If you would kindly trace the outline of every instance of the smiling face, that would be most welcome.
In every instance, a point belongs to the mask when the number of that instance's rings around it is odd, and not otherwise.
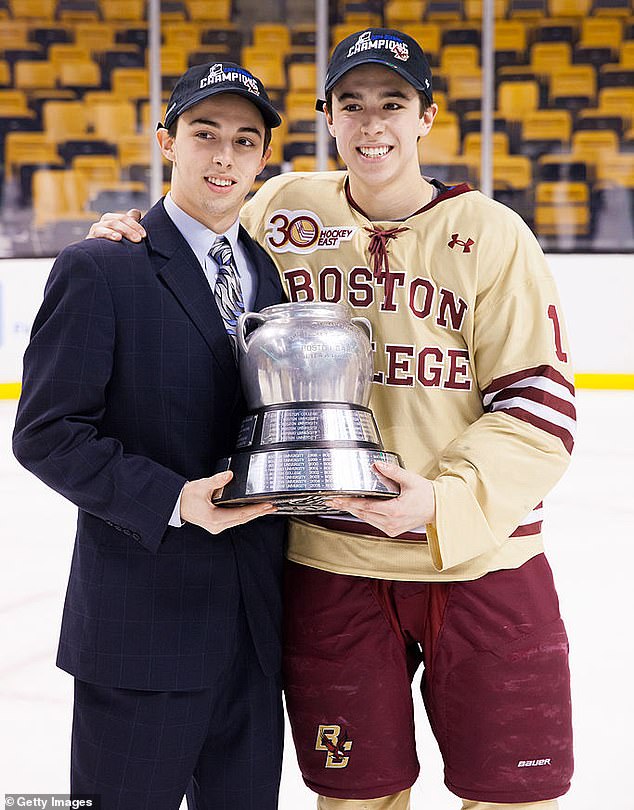
[[[361,205],[361,197],[375,197],[380,191],[391,199],[400,194],[405,201],[412,192],[416,177],[420,177],[417,140],[430,131],[437,109],[435,103],[422,112],[417,90],[398,74],[384,66],[371,63],[349,70],[335,86],[332,95],[332,109],[326,115],[329,131],[336,140],[338,152],[348,167],[352,194]]]
[[[225,232],[237,219],[240,209],[257,176],[264,167],[270,154],[270,148],[263,153],[265,130],[264,121],[257,107],[243,96],[227,93],[221,93],[207,98],[182,113],[177,122],[176,131],[173,137],[164,129],[158,130],[157,137],[163,155],[172,162],[171,193],[174,202],[184,211],[217,233]]]

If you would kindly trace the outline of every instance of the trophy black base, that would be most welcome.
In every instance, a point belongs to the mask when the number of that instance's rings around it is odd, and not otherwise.
[[[231,507],[262,502],[274,502],[278,514],[341,514],[326,502],[330,497],[341,496],[392,498],[397,496],[400,490],[397,483],[380,475],[372,465],[379,461],[403,466],[398,454],[379,449],[347,446],[337,447],[284,448],[236,453],[218,466],[216,473],[231,469],[234,478],[214,495],[213,501],[216,506]]]

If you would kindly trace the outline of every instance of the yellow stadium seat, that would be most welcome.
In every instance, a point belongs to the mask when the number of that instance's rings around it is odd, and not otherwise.
[[[634,88],[628,87],[607,87],[600,90],[599,95],[598,111],[608,115],[619,115],[625,119],[631,125],[634,121]]]
[[[425,0],[388,0],[384,6],[384,13],[386,25],[391,28],[395,28],[400,30],[402,26],[411,23],[422,22],[426,3]]]
[[[596,171],[596,181],[602,184],[613,186],[622,186],[627,188],[634,189],[634,153],[614,153],[616,154],[603,155],[597,164]]]
[[[56,43],[50,45],[48,49],[48,59],[55,65],[57,69],[64,64],[83,62],[90,60],[90,50],[85,46],[66,43]]]
[[[510,120],[522,120],[525,116],[538,108],[539,104],[539,88],[536,81],[523,81],[517,82],[508,81],[500,83],[498,90],[498,103],[497,110],[501,115]]]
[[[482,0],[464,0],[463,4],[465,16],[468,20],[478,20],[482,19],[483,9],[483,5]],[[507,12],[507,0],[494,0],[494,15],[496,19],[496,27],[503,19]]]
[[[568,235],[588,235],[590,223],[589,192],[586,183],[568,182],[539,182],[536,187],[535,228],[539,235],[547,236]]]
[[[317,82],[317,75],[316,64],[312,63],[290,63],[288,70],[288,82],[289,90],[303,92],[316,92]]]
[[[161,71],[163,76],[175,76],[180,75],[186,71],[188,66],[187,57],[187,52],[183,47],[172,45],[161,47]]]
[[[481,133],[477,132],[470,132],[465,135],[463,143],[463,154],[473,157],[479,158],[481,151]],[[494,155],[507,155],[509,151],[509,138],[506,132],[494,132],[492,136],[492,150]]]
[[[631,17],[632,13],[632,9],[630,0],[614,0],[614,2],[603,0],[601,3],[596,3],[593,9],[594,16],[603,16],[624,18]]]
[[[59,82],[62,87],[67,87],[80,88],[84,90],[88,88],[97,88],[101,86],[101,72],[98,65],[92,61],[88,60],[83,62],[71,63],[62,64],[59,69]]]
[[[76,214],[81,215],[84,201],[81,197],[80,186],[76,174],[71,170],[55,170],[41,169],[34,172],[33,179],[33,199],[35,214],[35,226],[39,227],[64,218],[69,218]]]
[[[533,71],[539,75],[550,75],[554,72],[567,68],[571,65],[572,55],[572,48],[569,42],[537,42],[532,46],[530,54],[530,65]]]
[[[107,102],[92,104],[89,109],[89,122],[95,135],[114,142],[118,141],[120,135],[134,135],[137,129],[136,120],[136,108],[132,102],[122,100],[115,102]]]
[[[434,60],[439,56],[441,48],[442,37],[442,33],[440,25],[436,23],[409,23],[402,26],[400,30],[409,35],[419,43],[428,57]]]
[[[101,5],[104,20],[111,22],[129,22],[142,21],[144,18],[144,9],[145,3],[141,0],[108,0]]]
[[[578,47],[607,47],[617,50],[621,44],[622,38],[622,22],[616,18],[589,17],[581,21],[581,29]]]
[[[289,124],[295,121],[304,120],[315,120],[317,113],[315,109],[315,92],[295,92],[291,91],[286,94],[286,112],[285,116]]]
[[[494,35],[494,47],[496,52],[503,51],[513,51],[519,54],[523,54],[527,46],[527,34],[526,25],[520,20],[502,20],[496,20]]]
[[[87,133],[88,124],[83,103],[79,101],[48,101],[43,104],[43,129],[47,139],[54,143],[81,138]]]
[[[634,69],[634,40],[630,40],[623,43],[620,49],[619,66],[625,69]]]
[[[312,172],[317,170],[316,158],[313,156],[302,155],[294,158],[291,162],[292,171],[297,172]],[[332,171],[338,168],[336,161],[332,158],[328,158],[327,165],[327,170]]]
[[[536,110],[523,117],[521,133],[523,141],[558,141],[564,146],[568,146],[571,138],[572,126],[571,113],[567,110]]]
[[[522,19],[533,22],[540,20],[547,16],[546,0],[533,0],[533,2],[525,2],[525,0],[509,0],[508,16],[512,19]]]
[[[359,31],[364,26],[360,26],[356,23],[337,23],[331,27],[331,41],[333,49],[341,40]]]
[[[0,87],[8,87],[11,83],[11,74],[8,62],[5,60],[0,60]]]
[[[612,130],[581,130],[573,133],[572,138],[572,154],[583,159],[587,163],[595,163],[604,153],[613,154],[618,152],[619,144],[619,139],[617,133]]]
[[[253,42],[254,46],[268,49],[269,53],[279,53],[283,55],[289,51],[291,42],[290,31],[288,26],[282,24],[266,23],[258,23],[253,26]]]
[[[183,22],[172,22],[168,25],[164,25],[162,30],[164,36],[165,46],[169,48],[174,47],[178,47],[184,50],[189,51],[197,50],[200,46],[201,30],[200,26],[195,23]]]
[[[45,133],[39,132],[16,132],[8,132],[5,139],[5,161],[7,172],[7,179],[12,179],[23,165],[50,164],[64,165],[58,153],[56,145],[47,139]]]
[[[98,22],[88,22],[86,23],[79,23],[74,26],[75,38],[75,44],[85,48],[91,52],[103,51],[114,45],[116,32],[114,28],[111,24]]]
[[[270,47],[262,44],[244,45],[241,50],[241,64],[247,67],[249,63],[256,61],[275,59],[282,64],[283,56]]]
[[[572,97],[577,98],[587,98],[592,107],[596,96],[596,77],[594,68],[590,65],[574,65],[558,70],[552,74],[550,84],[550,100],[552,105],[557,106],[558,102]]]
[[[436,120],[430,132],[418,141],[418,149],[419,161],[421,165],[442,163],[447,159],[457,156],[460,148],[460,129],[457,115],[445,111],[441,120]]]
[[[98,22],[100,18],[100,13],[96,4],[94,6],[87,4],[79,4],[67,7],[63,7],[61,3],[56,12],[56,19],[67,24],[90,22]]]
[[[231,19],[231,0],[186,0],[186,5],[189,15],[190,20],[195,21],[229,22]]]
[[[4,89],[0,91],[0,116],[6,118],[12,115],[24,115],[33,114],[32,110],[29,108],[27,98],[24,91],[15,89]]]
[[[151,148],[153,148],[153,139],[151,142],[147,135],[128,135],[117,139],[117,145],[119,162],[122,169],[128,168],[133,165],[144,165],[149,166],[151,161]]]
[[[53,64],[47,61],[37,61],[25,60],[16,62],[15,67],[15,84],[16,88],[27,90],[32,89],[36,89],[55,88],[57,79],[57,73]]]
[[[353,10],[347,9],[343,16],[343,22],[346,24],[355,25],[358,30],[370,27],[380,27],[382,23],[381,15],[378,13],[374,13],[363,10]]]
[[[528,157],[521,155],[511,155],[499,153],[494,153],[493,162],[493,177],[494,187],[498,190],[526,190],[530,188],[532,184],[532,166],[531,161]]]
[[[2,20],[0,27],[0,52],[6,49],[19,48],[33,44],[29,39],[29,25],[27,21],[23,20]]]
[[[111,155],[77,155],[72,162],[72,167],[78,187],[79,197],[83,202],[99,188],[117,183],[119,179],[119,164],[117,158]]]
[[[53,21],[55,13],[56,0],[10,0],[10,4],[12,15],[15,19],[22,19],[48,21]]]
[[[149,94],[149,78],[148,71],[144,68],[128,68],[123,67],[113,69],[111,73],[111,84],[113,93],[124,99],[133,100],[147,98]]]
[[[479,108],[482,94],[482,74],[480,68],[475,68],[460,74],[450,75],[448,80],[449,90],[449,96],[452,102],[458,109],[462,110],[468,108]]]
[[[455,0],[429,0],[426,10],[426,20],[431,21],[445,22],[460,21],[462,18],[462,3]]]
[[[548,9],[550,17],[576,17],[580,18],[589,15],[591,6],[591,0],[548,0]]]
[[[267,90],[282,90],[286,88],[286,76],[283,64],[278,55],[271,55],[267,57],[252,57],[248,60],[243,61],[244,66],[260,79]]]
[[[449,76],[467,72],[479,66],[480,51],[478,47],[474,45],[447,45],[442,48],[440,59],[440,72],[445,76]]]

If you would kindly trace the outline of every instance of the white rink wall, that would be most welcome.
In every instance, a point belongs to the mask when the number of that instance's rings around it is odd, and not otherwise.
[[[565,255],[549,254],[548,260],[557,282],[565,314],[576,372],[580,374],[634,374],[634,318],[632,312],[634,297],[634,255],[620,254]],[[27,344],[32,322],[41,301],[44,286],[53,259],[0,259],[0,385],[17,383],[21,380],[22,357]]]

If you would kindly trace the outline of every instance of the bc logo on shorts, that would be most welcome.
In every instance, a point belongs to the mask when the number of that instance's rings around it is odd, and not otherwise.
[[[300,254],[311,253],[319,249],[336,249],[342,241],[349,241],[359,228],[355,227],[333,226],[325,227],[315,212],[304,210],[291,211],[284,208],[273,213],[267,222],[266,244],[276,253],[282,253],[291,252]]]
[[[350,760],[347,754],[351,750],[353,743],[348,738],[347,730],[342,736],[340,726],[335,724],[327,725],[321,724],[318,728],[315,750],[320,751],[327,751],[324,768],[345,768]]]

